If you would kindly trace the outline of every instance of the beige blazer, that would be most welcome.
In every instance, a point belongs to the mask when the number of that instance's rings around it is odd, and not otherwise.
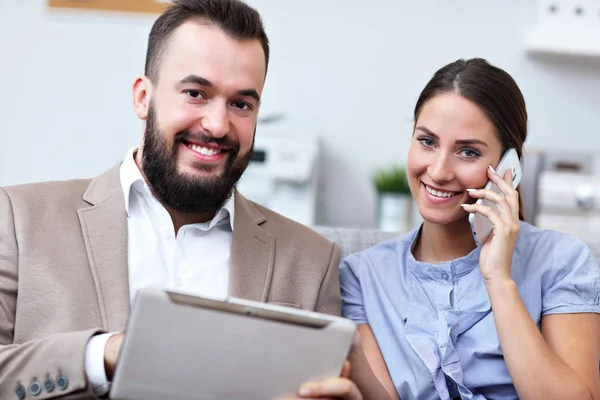
[[[84,354],[87,341],[94,333],[124,330],[130,306],[127,258],[127,222],[118,165],[94,179],[39,183],[0,188],[0,399],[19,399],[23,393],[29,398],[43,399],[50,398],[83,399],[94,398],[84,372]],[[339,248],[310,229],[256,204],[236,192],[234,228],[230,259],[229,295],[257,301],[277,303],[337,315],[341,313],[338,273],[340,258]]]

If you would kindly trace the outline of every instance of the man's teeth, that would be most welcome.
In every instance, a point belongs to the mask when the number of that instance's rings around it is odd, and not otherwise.
[[[217,154],[218,154],[222,151],[219,149],[217,149],[200,146],[192,144],[188,146],[193,150],[199,153],[204,155],[211,156]]]
[[[448,192],[438,191],[431,188],[429,186],[425,185],[426,190],[431,194],[437,197],[443,197],[443,198],[447,197],[451,197],[457,194],[454,192]]]

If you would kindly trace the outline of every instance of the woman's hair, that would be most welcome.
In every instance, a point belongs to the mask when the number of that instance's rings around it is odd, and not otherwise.
[[[427,101],[440,94],[451,92],[455,93],[475,103],[482,109],[493,124],[497,135],[503,146],[502,153],[509,148],[515,148],[521,158],[523,153],[523,146],[527,136],[527,129],[528,119],[525,101],[521,91],[515,81],[508,73],[480,58],[474,58],[468,60],[460,59],[443,67],[437,71],[421,93],[416,104],[414,112],[414,120],[416,121],[424,105]],[[524,220],[521,200],[519,196],[520,209],[519,214],[520,219]]]

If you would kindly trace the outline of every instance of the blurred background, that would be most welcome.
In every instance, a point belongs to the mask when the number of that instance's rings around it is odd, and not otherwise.
[[[506,0],[405,1],[401,0],[247,0],[261,13],[273,48],[256,141],[257,154],[240,186],[243,193],[305,224],[395,230],[413,226],[419,222],[407,199],[403,204],[383,200],[382,180],[401,177],[411,136],[413,107],[420,91],[438,68],[459,58],[482,57],[509,72],[521,87],[527,102],[530,121],[523,189],[528,219],[536,224],[571,231],[600,230],[600,9],[600,0],[562,1]],[[51,7],[48,0],[0,0],[0,185],[95,176],[121,161],[130,147],[138,143],[142,128],[131,107],[131,85],[143,69],[147,35],[157,14],[64,9]],[[388,178],[374,178],[381,169],[389,170]]]

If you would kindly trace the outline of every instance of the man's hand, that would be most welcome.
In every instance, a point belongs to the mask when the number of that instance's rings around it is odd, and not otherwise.
[[[346,360],[341,377],[327,379],[320,381],[311,382],[302,386],[298,394],[300,399],[326,399],[363,400],[363,397],[356,385],[348,378],[350,373],[350,363]]]
[[[112,381],[114,374],[118,358],[120,353],[124,338],[124,334],[125,333],[121,332],[110,337],[107,342],[105,349],[104,356],[104,363],[106,376],[108,381]]]
[[[327,399],[354,400],[363,400],[363,396],[355,383],[349,379],[351,366],[350,361],[346,360],[340,377],[331,378],[319,381],[308,382],[301,387],[296,396],[286,397],[276,400]],[[353,339],[349,359],[351,359],[354,352],[362,348],[360,336],[357,330]]]
[[[310,382],[302,386],[297,395],[275,399],[278,400],[300,400],[321,399],[358,400],[364,400],[362,395],[354,383],[350,380],[348,378],[350,371],[350,363],[346,361],[340,378],[332,378],[319,381]]]

